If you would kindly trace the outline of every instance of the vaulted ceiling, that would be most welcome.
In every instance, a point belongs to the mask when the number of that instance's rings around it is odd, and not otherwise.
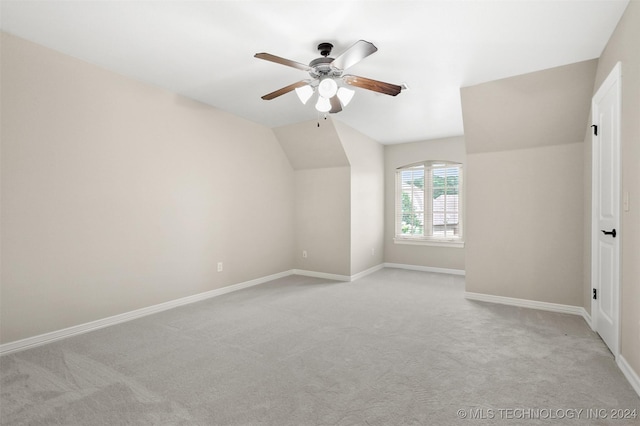
[[[172,91],[274,128],[316,119],[320,116],[312,105],[302,105],[293,92],[269,101],[261,100],[262,95],[307,77],[304,71],[253,58],[254,53],[265,52],[306,64],[319,56],[316,47],[321,41],[334,44],[334,57],[362,38],[374,43],[380,50],[348,69],[348,73],[406,86],[396,98],[358,88],[352,102],[334,118],[385,144],[415,141],[463,134],[463,126],[459,88],[599,57],[629,0],[471,1],[179,1],[21,1],[2,0],[0,13],[2,30],[125,75]]]

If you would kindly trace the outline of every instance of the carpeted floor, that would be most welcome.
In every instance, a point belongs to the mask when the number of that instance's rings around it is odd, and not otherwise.
[[[0,424],[5,425],[120,425],[124,424],[203,425],[356,425],[545,424],[640,424],[640,399],[618,369],[610,353],[581,317],[464,300],[464,277],[393,269],[384,269],[350,284],[297,276],[290,277],[0,358],[1,387]],[[612,420],[613,409],[636,411],[636,419]]]

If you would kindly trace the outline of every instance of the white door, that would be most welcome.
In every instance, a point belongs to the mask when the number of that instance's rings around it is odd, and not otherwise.
[[[592,194],[593,200],[592,223],[592,318],[593,326],[616,357],[619,353],[619,321],[620,233],[620,117],[621,93],[621,64],[617,63],[613,70],[593,97],[592,110],[594,123],[592,139],[593,143]]]

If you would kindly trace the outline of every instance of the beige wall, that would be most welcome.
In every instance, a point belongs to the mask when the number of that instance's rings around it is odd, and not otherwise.
[[[621,148],[622,162],[621,179],[622,193],[628,192],[630,199],[630,210],[625,212],[621,209],[621,225],[620,229],[621,247],[621,354],[636,372],[640,376],[640,44],[640,1],[631,0],[626,10],[600,58],[595,79],[594,94],[619,60],[622,65],[622,87]],[[584,146],[585,154],[585,170],[590,178],[585,179],[585,192],[590,195],[591,149],[591,133],[588,131]],[[585,250],[585,265],[591,265],[590,250]],[[591,235],[587,227],[584,238],[586,243],[590,243]],[[588,278],[584,284],[585,292],[590,291],[591,284]],[[586,220],[591,220],[589,215]]]
[[[289,160],[294,170],[328,168],[349,166],[349,161],[335,127],[330,119],[320,121],[315,120],[278,127],[273,130]]]
[[[385,229],[384,234],[385,262],[439,268],[465,270],[465,248],[455,248],[398,244],[394,244],[395,222],[395,173],[397,168],[420,161],[433,160],[444,160],[453,161],[465,164],[465,137],[453,137],[420,142],[391,145],[386,145],[384,154],[385,160]]]
[[[145,85],[3,33],[1,43],[2,130],[1,197],[2,256],[1,263],[1,342],[9,342],[290,269],[293,265],[293,170],[270,129],[156,88]],[[216,272],[217,261],[224,261],[224,272]]]
[[[584,208],[584,170],[583,141],[597,64],[595,59],[486,83],[461,89],[461,93],[467,151],[467,209],[466,290],[472,292],[577,306],[583,306]]]
[[[384,254],[383,241],[384,219],[384,149],[382,145],[363,134],[337,120],[332,120],[334,124],[350,163],[350,180],[351,250],[351,276],[383,263]]]
[[[597,63],[595,59],[526,74],[461,88],[461,97],[467,153],[492,152],[579,142],[584,139],[584,124],[587,120]]]
[[[336,167],[330,168],[296,170],[294,175],[295,187],[294,197],[295,201],[295,267],[302,270],[350,276],[350,167]],[[302,250],[307,250],[307,258],[302,257]]]
[[[582,143],[489,153],[469,154],[467,158],[467,226],[466,291],[577,306],[582,306],[582,167]]]
[[[309,271],[351,276],[382,263],[383,257],[382,235],[383,231],[383,157],[384,151],[382,145],[341,122],[330,117],[326,120],[305,122],[276,128],[274,132],[295,171],[295,268]],[[304,249],[307,253],[307,258],[301,257]]]

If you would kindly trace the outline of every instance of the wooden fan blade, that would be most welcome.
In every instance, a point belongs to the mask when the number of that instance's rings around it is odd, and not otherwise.
[[[335,59],[332,63],[333,66],[339,69],[343,70],[354,65],[360,61],[378,50],[373,44],[364,40],[360,40],[353,45]]]
[[[373,91],[374,91],[392,96],[395,96],[401,92],[402,88],[401,86],[353,75],[344,75],[342,78],[344,82],[350,85]]]
[[[280,57],[267,53],[262,53],[255,53],[254,57],[265,60],[273,62],[298,69],[305,71],[310,71],[310,66],[297,62]]]
[[[303,80],[289,85],[270,93],[260,97],[264,100],[270,100],[292,91],[295,89],[309,84],[309,81]]]
[[[330,100],[331,105],[331,109],[328,113],[337,113],[343,110],[342,109],[341,103],[338,97],[334,95]]]

